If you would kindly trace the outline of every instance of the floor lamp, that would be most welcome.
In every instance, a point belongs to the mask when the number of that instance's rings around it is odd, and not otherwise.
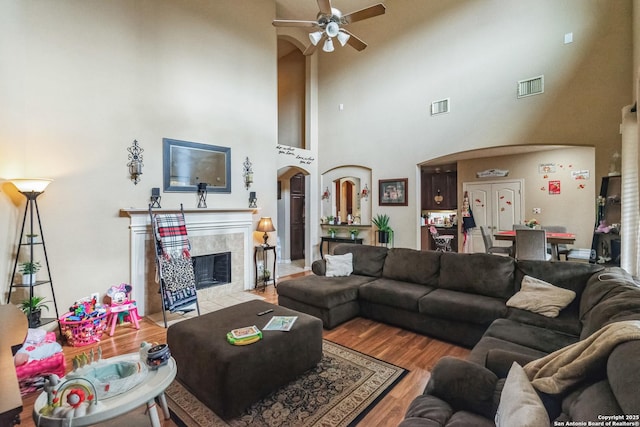
[[[7,303],[9,303],[13,289],[15,276],[18,264],[20,249],[24,245],[23,240],[25,230],[25,226],[29,223],[29,234],[34,234],[35,219],[37,218],[37,223],[40,239],[38,243],[42,245],[48,277],[46,282],[50,283],[52,298],[56,315],[55,321],[58,317],[58,311],[50,271],[48,259],[37,201],[37,197],[41,195],[52,180],[42,179],[14,179],[10,181],[19,191],[23,195],[27,198],[27,203],[25,208],[19,240],[19,245],[13,269],[9,292],[7,298]],[[32,300],[34,292],[33,287],[42,283],[35,282],[32,277],[27,284],[21,286],[29,286],[29,300]],[[29,249],[29,259],[32,264],[34,261],[34,247],[33,242],[28,243]],[[28,313],[28,318],[31,318],[31,313]],[[29,214],[28,220],[26,215]]]

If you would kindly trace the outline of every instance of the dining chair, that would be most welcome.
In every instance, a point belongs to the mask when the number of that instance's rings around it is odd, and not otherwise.
[[[557,233],[567,233],[567,228],[564,226],[556,226],[550,225],[552,226],[544,226],[543,228],[545,231]],[[569,252],[569,247],[565,244],[557,244],[557,259],[560,260],[560,255],[564,255],[566,259]],[[552,252],[550,243],[547,246],[547,252],[551,254]]]
[[[541,229],[516,229],[515,245],[516,249],[515,258],[518,260],[551,260],[551,255],[547,253],[547,246],[546,231]]]
[[[481,232],[483,239],[485,247],[485,253],[490,254],[505,254],[511,256],[512,252],[512,248],[507,246],[495,246],[491,235],[486,226],[480,226]]]

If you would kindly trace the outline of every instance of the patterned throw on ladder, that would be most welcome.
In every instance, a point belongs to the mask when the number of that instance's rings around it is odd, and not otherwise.
[[[159,275],[163,283],[163,302],[166,310],[175,311],[179,310],[183,307],[196,302],[197,297],[194,274],[190,252],[190,245],[183,214],[159,214],[154,216],[154,222],[155,234],[161,254],[158,254]]]

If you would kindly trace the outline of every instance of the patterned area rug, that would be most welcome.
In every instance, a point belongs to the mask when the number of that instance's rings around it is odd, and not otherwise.
[[[299,378],[256,403],[237,418],[225,422],[186,390],[180,383],[174,381],[165,392],[172,418],[178,425],[190,427],[247,426],[317,426],[330,427],[355,425],[407,372],[406,370],[355,351],[324,339],[323,344],[323,357],[317,367],[308,371]]]

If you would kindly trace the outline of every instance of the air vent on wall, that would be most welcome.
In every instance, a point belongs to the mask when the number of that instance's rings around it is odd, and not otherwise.
[[[520,98],[540,94],[544,92],[544,76],[537,76],[529,79],[518,81],[518,93],[517,97]]]
[[[445,98],[447,99],[444,99],[432,102],[431,107],[431,115],[436,115],[440,114],[447,113],[450,111],[450,98]]]

